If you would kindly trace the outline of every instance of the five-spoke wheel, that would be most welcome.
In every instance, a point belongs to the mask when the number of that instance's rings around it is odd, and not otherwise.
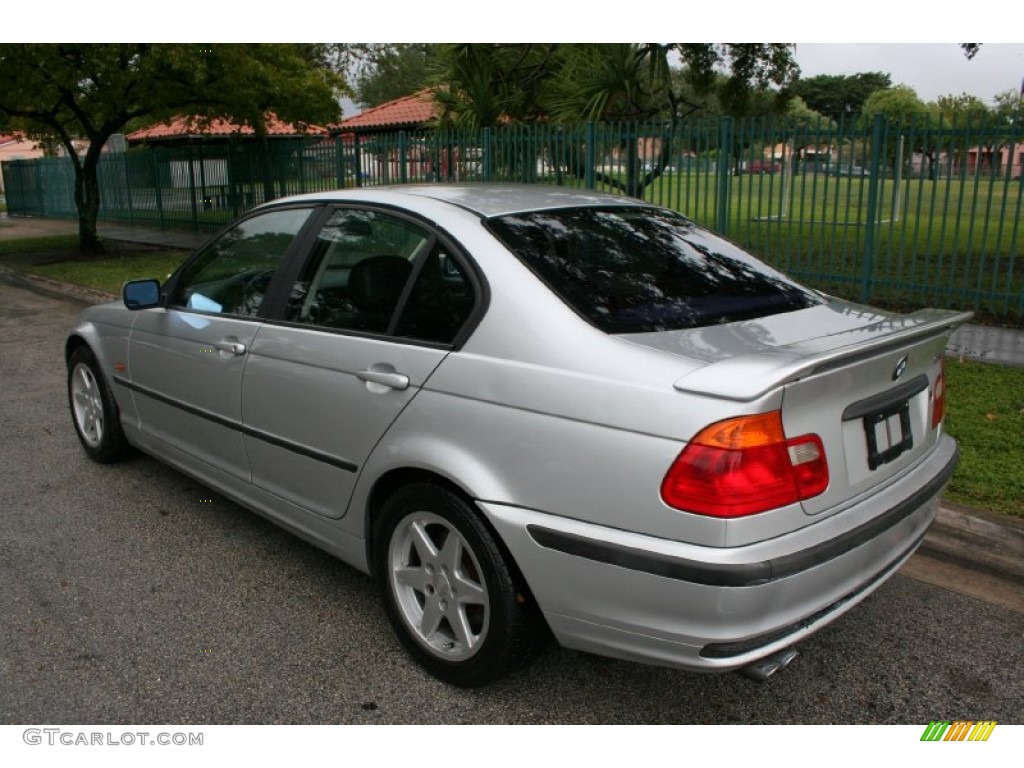
[[[129,449],[121,427],[116,403],[104,378],[94,355],[87,347],[79,347],[70,356],[68,362],[68,396],[74,424],[82,446],[90,457],[101,463],[109,463],[120,459]]]
[[[474,552],[457,528],[442,517],[427,511],[406,516],[391,537],[389,556],[389,579],[403,619],[415,637],[429,650],[445,658],[455,661],[470,658],[486,639],[489,617],[488,593]]]
[[[390,620],[408,651],[430,672],[446,682],[463,686],[479,686],[501,676],[531,657],[542,634],[538,613],[509,558],[470,502],[441,485],[425,483],[402,487],[385,502],[375,526],[374,564]]]

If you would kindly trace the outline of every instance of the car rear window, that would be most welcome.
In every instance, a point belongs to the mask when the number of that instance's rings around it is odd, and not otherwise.
[[[615,207],[550,210],[500,216],[486,221],[489,229],[566,303],[597,327],[609,333],[633,333],[684,329],[731,322],[801,309],[821,303],[817,295],[780,274],[731,243],[673,212],[660,209]]]

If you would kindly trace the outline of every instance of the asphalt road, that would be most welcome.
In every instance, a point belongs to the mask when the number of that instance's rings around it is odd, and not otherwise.
[[[161,464],[141,456],[110,468],[91,463],[78,447],[66,405],[62,342],[79,306],[0,284],[0,723],[642,723],[926,723],[940,718],[1024,723],[1024,615],[899,575],[850,613],[799,647],[802,655],[787,669],[760,686],[736,675],[703,676],[610,660],[551,647],[530,669],[485,690],[463,691],[435,682],[407,659],[388,627],[372,583],[364,576]]]

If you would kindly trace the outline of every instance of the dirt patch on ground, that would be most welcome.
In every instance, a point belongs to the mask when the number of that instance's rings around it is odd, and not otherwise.
[[[160,245],[119,241],[103,239],[103,252],[102,257],[135,256],[143,254],[176,250]],[[51,264],[67,261],[73,261],[82,257],[77,249],[53,249],[34,252],[30,260],[30,264],[35,265]]]
[[[11,241],[62,236],[71,238],[79,233],[77,221],[57,219],[45,219],[29,217],[11,217],[6,214],[0,214],[0,241]],[[163,244],[112,239],[104,236],[101,231],[101,240],[103,244],[105,257],[134,256],[172,250],[176,251],[184,249]],[[22,258],[32,265],[50,264],[80,259],[80,253],[75,245],[37,250],[33,248],[30,253],[23,253]]]
[[[12,217],[6,214],[0,214],[0,239],[9,240],[60,235],[73,235],[77,233],[78,227],[77,221],[69,220],[44,219],[18,216]]]

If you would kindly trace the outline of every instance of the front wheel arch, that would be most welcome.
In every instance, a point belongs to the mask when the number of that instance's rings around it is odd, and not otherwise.
[[[64,357],[66,366],[76,350],[82,347],[90,348],[89,349],[91,353],[93,351],[86,340],[80,336],[76,335],[72,335],[67,340],[65,344]]]
[[[91,347],[85,341],[72,346],[69,340],[67,347],[67,390],[68,402],[73,424],[82,447],[88,456],[96,462],[106,464],[116,462],[129,454],[131,449],[124,434],[120,421],[120,410],[102,367]]]

